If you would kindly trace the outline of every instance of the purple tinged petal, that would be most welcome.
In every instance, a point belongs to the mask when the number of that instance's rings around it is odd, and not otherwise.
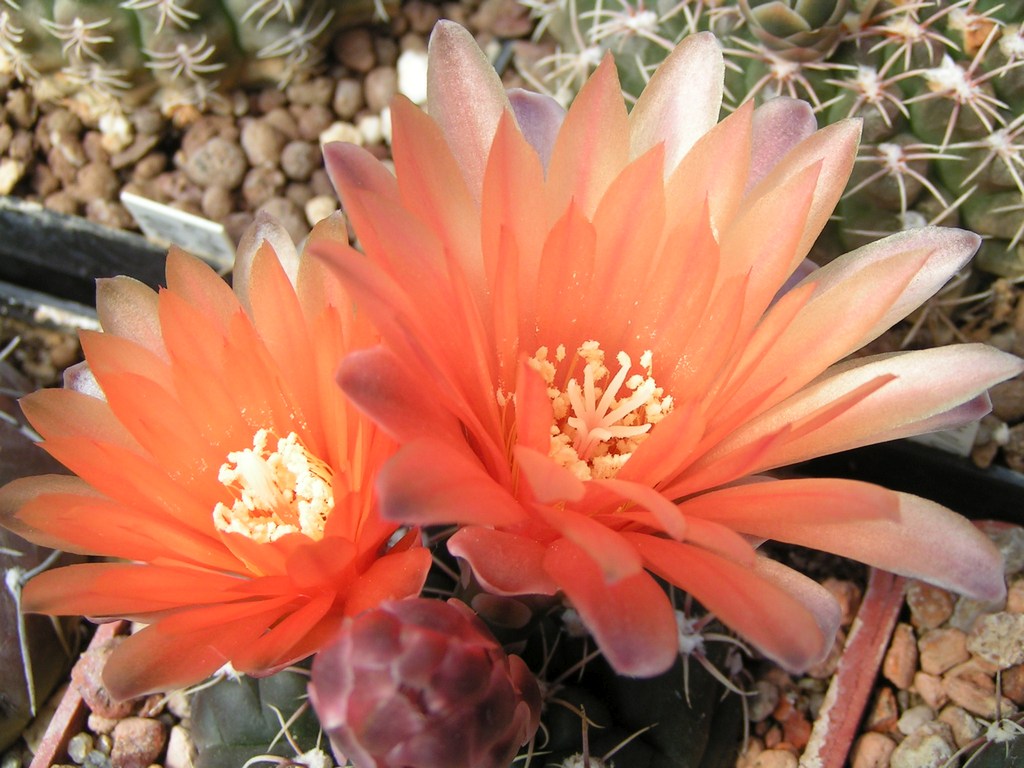
[[[815,132],[817,125],[811,106],[804,101],[787,97],[778,97],[755,109],[753,117],[752,153],[748,190],[767,175],[792,148]]]
[[[694,144],[718,122],[722,99],[724,76],[724,58],[718,41],[711,33],[703,32],[688,37],[680,43],[658,68],[640,96],[629,117],[631,138],[631,157],[639,157],[657,144],[664,142],[666,177],[670,174]]]
[[[232,277],[232,286],[242,305],[251,313],[249,297],[249,285],[253,258],[266,241],[273,250],[292,284],[296,285],[299,262],[299,256],[294,243],[284,228],[274,217],[260,210],[252,223],[243,234],[237,250]]]
[[[967,519],[932,501],[899,492],[899,516],[895,519],[881,518],[829,523],[825,525],[807,525],[803,535],[792,535],[787,538],[789,542],[837,554],[901,575],[919,579],[980,600],[1000,600],[1005,594],[1002,558],[996,546]]]
[[[470,192],[476,200],[480,200],[488,154],[502,113],[509,108],[509,102],[500,78],[469,32],[455,22],[442,20],[434,27],[428,47],[427,100],[429,114],[439,125],[461,169]]]
[[[817,264],[809,258],[805,258],[781,287],[772,301],[770,306],[772,306],[783,296],[807,278],[814,274],[820,268]]]
[[[840,606],[835,598],[830,592],[815,581],[792,569],[770,558],[757,556],[752,569],[756,575],[780,588],[799,601],[814,617],[826,640],[823,647],[826,653],[831,648],[842,619]]]
[[[549,96],[516,88],[508,91],[508,98],[520,129],[527,141],[537,152],[545,169],[548,165],[558,132],[565,117],[566,111],[556,100]]]

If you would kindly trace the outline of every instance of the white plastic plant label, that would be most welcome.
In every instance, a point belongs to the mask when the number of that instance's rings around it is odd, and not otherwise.
[[[235,255],[235,249],[223,226],[216,222],[128,192],[122,192],[120,199],[133,216],[146,236],[151,240],[165,246],[175,245],[190,253],[203,259],[220,271],[229,271],[232,267]]]
[[[945,451],[959,456],[966,457],[970,455],[980,426],[978,422],[973,422],[957,428],[920,435],[908,438],[912,441]]]

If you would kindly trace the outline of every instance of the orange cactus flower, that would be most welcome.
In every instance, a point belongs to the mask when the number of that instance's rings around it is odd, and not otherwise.
[[[769,479],[764,472],[805,458],[962,423],[986,412],[988,387],[1023,370],[1019,359],[978,344],[841,361],[920,305],[969,259],[980,240],[966,231],[933,227],[900,234],[850,253],[788,286],[844,189],[859,139],[859,123],[848,120],[818,131],[808,105],[788,99],[741,107],[719,123],[724,64],[717,41],[707,34],[690,37],[664,62],[628,114],[612,60],[605,59],[566,113],[548,98],[514,91],[509,96],[467,31],[444,21],[435,30],[429,47],[428,115],[400,97],[392,105],[395,177],[360,147],[327,145],[327,166],[361,242],[363,254],[339,240],[313,246],[342,277],[360,308],[374,318],[385,344],[349,355],[339,377],[354,402],[404,445],[377,477],[383,516],[413,524],[460,524],[448,545],[492,594],[565,596],[613,666],[624,675],[652,675],[667,669],[679,653],[673,609],[654,575],[688,592],[760,649],[789,668],[804,668],[828,650],[837,620],[835,601],[809,580],[757,554],[756,546],[766,538],[816,547],[988,599],[1004,592],[999,554],[964,518],[925,500],[857,482],[833,479]]]
[[[0,489],[0,516],[6,526],[40,545],[123,560],[71,566],[44,573],[28,583],[23,596],[25,610],[54,614],[82,614],[102,619],[125,617],[149,624],[118,647],[105,668],[105,682],[114,695],[123,698],[198,682],[229,662],[239,673],[266,674],[311,654],[333,638],[343,619],[386,600],[419,593],[431,558],[413,534],[397,538],[398,525],[380,519],[372,490],[373,475],[395,449],[394,442],[350,406],[332,378],[344,353],[373,344],[377,338],[321,263],[297,252],[282,229],[264,217],[254,225],[239,250],[233,291],[207,266],[183,252],[172,250],[166,263],[167,288],[158,293],[125,276],[99,282],[97,306],[104,332],[82,332],[87,367],[69,373],[65,389],[38,391],[21,402],[46,449],[78,476],[25,477]],[[328,218],[310,237],[315,242],[345,224]]]

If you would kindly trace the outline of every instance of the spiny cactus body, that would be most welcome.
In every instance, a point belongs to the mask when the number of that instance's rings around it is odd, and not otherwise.
[[[274,82],[284,85],[316,64],[334,29],[384,14],[397,6],[397,0],[344,0],[340,3],[323,0],[157,0],[5,0],[0,5],[0,68],[35,86],[38,95],[50,99],[77,92],[110,97],[120,103],[135,103],[159,93],[163,104],[187,103],[205,106],[221,88],[238,84]]]
[[[823,237],[821,256],[860,245],[894,231],[927,223],[965,226],[987,237],[977,262],[982,269],[1008,278],[1024,275],[1024,7],[1024,1],[932,0],[731,0],[520,0],[538,20],[538,31],[555,37],[557,53],[532,63],[520,58],[523,75],[565,103],[607,50],[616,55],[624,92],[635,98],[654,69],[682,37],[701,30],[712,30],[723,43],[727,68],[725,109],[731,109],[751,97],[760,102],[780,94],[809,100],[821,125],[849,117],[864,118],[864,137],[858,165],[840,209],[836,248]]]

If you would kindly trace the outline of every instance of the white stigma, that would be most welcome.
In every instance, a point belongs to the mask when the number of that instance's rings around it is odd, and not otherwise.
[[[548,357],[548,349],[542,346],[530,361],[531,366],[541,374],[547,384],[554,417],[549,455],[581,479],[613,477],[629,458],[653,426],[672,410],[672,400],[656,383],[652,375],[652,354],[648,350],[641,356],[640,363],[643,373],[631,373],[633,365],[628,353],[620,352],[615,357],[620,369],[612,378],[604,363],[605,353],[596,341],[587,341],[577,351],[577,357],[584,361],[582,386],[576,378],[570,378],[563,389],[555,385],[557,368],[565,359],[565,348],[559,345],[553,362]]]
[[[233,492],[236,498],[231,506],[218,502],[213,513],[215,527],[220,531],[238,533],[258,542],[269,542],[291,533],[301,533],[314,540],[322,539],[326,521],[334,505],[331,468],[308,450],[294,432],[276,442],[276,450],[269,451],[270,432],[262,428],[253,437],[253,448],[230,453],[227,462],[219,469],[218,480]]]

